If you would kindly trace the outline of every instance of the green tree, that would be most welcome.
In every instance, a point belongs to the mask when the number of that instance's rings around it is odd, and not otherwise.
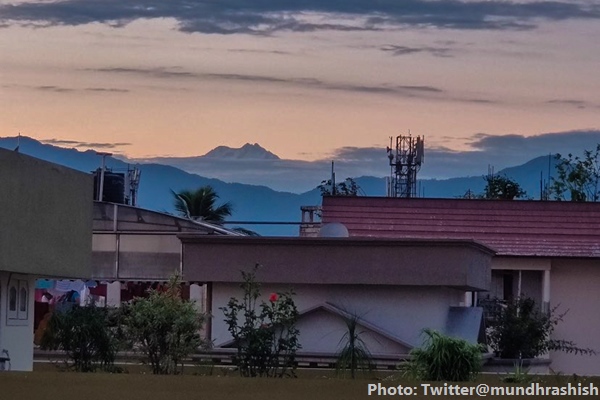
[[[171,190],[174,198],[174,205],[177,212],[183,217],[196,220],[204,220],[208,222],[218,223],[222,223],[226,217],[232,215],[233,207],[231,203],[227,202],[217,206],[216,203],[219,198],[218,194],[214,190],[211,186],[204,186],[194,190],[184,190],[177,192]]]
[[[236,363],[242,377],[275,377],[294,376],[296,365],[295,358],[296,352],[300,347],[298,340],[299,332],[295,325],[299,315],[295,304],[292,298],[293,292],[279,293],[271,293],[268,302],[257,302],[261,295],[260,286],[255,277],[259,264],[250,272],[242,271],[243,283],[241,284],[244,294],[241,301],[234,297],[230,299],[226,307],[221,308],[224,314],[228,329],[234,340],[237,351]]]
[[[597,353],[592,349],[579,348],[576,344],[571,341],[551,338],[555,328],[567,313],[557,314],[557,307],[551,309],[548,313],[542,312],[533,299],[529,298],[517,298],[503,307],[496,308],[491,315],[488,333],[488,339],[491,346],[499,357],[512,359],[533,358],[543,355],[550,351],[563,351],[568,353],[593,355]]]
[[[126,310],[126,324],[128,333],[134,348],[139,348],[151,366],[153,374],[179,374],[179,364],[183,370],[183,360],[190,354],[205,345],[199,334],[204,322],[204,315],[197,312],[192,302],[184,301],[181,297],[179,276],[175,275],[171,279],[164,290],[150,290],[148,298],[137,298]]]
[[[335,185],[335,192],[332,187],[331,179],[327,180],[323,180],[317,188],[320,189],[322,196],[358,196],[362,190],[353,178],[345,178],[347,179]]]
[[[517,182],[505,176],[499,175],[488,175],[483,177],[486,182],[486,184],[483,195],[480,198],[496,200],[496,199],[509,200],[513,200],[516,198],[525,198],[527,195]]]
[[[550,192],[556,200],[586,201],[595,202],[600,201],[600,143],[598,143],[595,150],[585,150],[582,158],[568,154],[567,157],[562,157],[559,153],[555,155],[557,162],[556,168],[557,176],[552,178],[552,184],[550,187]]]
[[[114,363],[117,352],[122,343],[120,333],[119,310],[110,308],[98,307],[91,303],[83,307],[77,306],[54,312],[50,319],[41,341],[41,348],[46,350],[61,350],[66,353],[68,366],[78,372],[92,372],[98,369],[115,372]]]

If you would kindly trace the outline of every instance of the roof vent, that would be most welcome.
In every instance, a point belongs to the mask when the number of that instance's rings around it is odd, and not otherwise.
[[[319,232],[318,237],[337,237],[339,238],[344,237],[349,237],[349,233],[347,228],[341,223],[335,222],[327,223],[322,226]]]

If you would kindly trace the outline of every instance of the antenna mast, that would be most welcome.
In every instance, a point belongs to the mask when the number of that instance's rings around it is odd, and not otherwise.
[[[391,174],[389,183],[388,194],[391,197],[397,197],[406,198],[417,197],[417,172],[419,171],[424,159],[424,137],[418,136],[413,138],[410,134],[407,136],[396,136],[395,150],[393,147],[393,137],[390,137],[390,145],[387,149],[388,157],[391,168]]]

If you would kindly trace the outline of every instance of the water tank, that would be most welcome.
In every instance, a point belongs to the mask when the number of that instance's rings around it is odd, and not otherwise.
[[[125,173],[117,173],[109,171],[104,171],[104,182],[103,197],[102,201],[120,204],[125,204]],[[99,169],[94,172],[94,199],[98,200],[98,193],[100,185],[100,179],[101,169]]]
[[[318,237],[329,237],[336,238],[345,237],[349,237],[349,233],[347,228],[341,223],[335,222],[327,223],[322,226],[319,232]]]

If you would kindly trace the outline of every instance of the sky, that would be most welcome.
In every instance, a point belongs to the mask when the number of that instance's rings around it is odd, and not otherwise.
[[[0,1],[0,136],[26,135],[43,141],[106,149],[130,158],[189,157],[201,155],[220,145],[239,147],[246,143],[258,143],[283,159],[306,161],[337,159],[371,160],[381,148],[383,168],[389,137],[409,133],[425,136],[426,155],[424,173],[430,157],[453,158],[429,176],[451,176],[493,162],[500,168],[544,154],[592,146],[600,140],[600,0],[517,1],[483,0],[318,0],[204,0],[118,0]]]

